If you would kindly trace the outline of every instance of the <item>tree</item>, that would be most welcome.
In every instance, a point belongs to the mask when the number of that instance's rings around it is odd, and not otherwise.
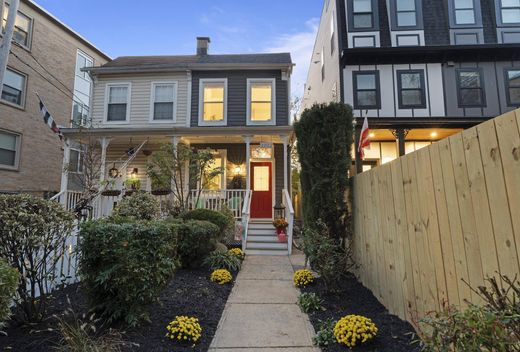
[[[303,218],[305,226],[312,227],[321,219],[327,226],[329,235],[338,241],[346,237],[348,221],[348,211],[346,199],[346,192],[348,184],[348,170],[351,164],[351,152],[353,132],[352,118],[352,108],[341,103],[331,103],[329,104],[316,104],[302,113],[300,121],[295,122],[295,131],[297,139],[297,150],[301,167],[301,176]]]

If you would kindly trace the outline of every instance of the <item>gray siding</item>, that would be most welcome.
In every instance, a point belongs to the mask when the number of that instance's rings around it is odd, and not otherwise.
[[[228,82],[227,103],[227,126],[246,126],[247,94],[247,78],[276,78],[276,124],[279,126],[288,125],[289,114],[288,80],[281,80],[281,71],[264,71],[258,70],[256,71],[192,71],[192,77],[191,126],[198,126],[199,104],[199,80],[206,78],[227,78]]]

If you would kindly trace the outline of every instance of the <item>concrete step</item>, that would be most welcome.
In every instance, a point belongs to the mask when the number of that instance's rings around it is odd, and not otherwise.
[[[274,250],[250,249],[246,249],[246,252],[245,250],[246,255],[257,255],[276,256],[287,256],[289,251],[285,250]]]
[[[249,229],[248,232],[248,236],[250,235],[255,236],[253,235],[262,236],[272,236],[276,235],[276,230],[272,229]]]
[[[261,249],[270,250],[274,249],[287,250],[287,243],[273,242],[250,242],[248,238],[248,240],[246,245],[246,249]]]
[[[272,223],[271,222],[267,223],[259,222],[249,222],[249,229],[255,228],[256,229],[274,229],[274,227]]]
[[[247,242],[273,242],[271,243],[279,242],[278,237],[273,235],[252,235],[249,233],[248,235]]]

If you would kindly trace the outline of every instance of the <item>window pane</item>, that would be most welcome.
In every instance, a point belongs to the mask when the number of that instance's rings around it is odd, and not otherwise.
[[[7,69],[5,73],[4,82],[7,85],[18,90],[23,90],[25,82],[25,78],[24,76],[17,73],[8,69]]]
[[[419,36],[417,35],[397,35],[397,42],[398,46],[412,46],[419,45]]]
[[[480,91],[480,89],[461,89],[460,93],[461,101],[461,105],[481,105],[482,103]]]
[[[402,12],[397,14],[398,27],[399,26],[416,26],[416,16],[415,12]]]
[[[421,87],[421,75],[418,73],[401,73],[401,87],[407,89],[407,88],[411,89],[416,88],[420,89]]]
[[[73,126],[76,127],[80,126],[84,126],[87,124],[88,112],[88,107],[74,100],[73,105]]]
[[[354,43],[354,47],[374,47],[375,45],[375,38],[372,36],[368,37],[353,37]]]
[[[270,103],[252,103],[251,106],[251,120],[254,121],[267,121],[271,120],[272,110],[272,104]]]
[[[11,166],[15,166],[15,161],[16,153],[13,151],[5,150],[1,148],[0,149],[0,164],[5,165]]]
[[[16,141],[17,137],[16,135],[0,132],[0,148],[3,149],[13,151],[17,150],[16,149]]]
[[[224,104],[222,103],[204,103],[204,110],[203,117],[204,121],[223,121],[224,119]]]
[[[107,120],[110,121],[125,121],[126,119],[126,115],[127,105],[126,103],[124,104],[110,104],[108,105],[108,109]]]
[[[360,91],[362,92],[357,92],[357,103],[358,107],[369,106],[376,106],[377,104],[377,98],[376,91]]]
[[[353,0],[353,12],[355,13],[366,12],[370,12],[372,11],[371,0]]]
[[[470,9],[471,10],[456,10],[455,12],[455,16],[456,24],[475,24],[475,19],[474,10]]]
[[[127,98],[128,88],[126,87],[110,87],[109,96],[109,103],[125,103],[126,106]]]
[[[479,72],[459,72],[460,87],[463,88],[480,88],[481,86],[480,76]]]
[[[510,70],[507,72],[509,84],[511,86],[520,86],[520,70]]]
[[[26,32],[29,32],[31,23],[31,19],[19,12],[16,17],[15,24],[15,26],[20,28],[21,29]]]
[[[272,99],[272,88],[271,84],[258,84],[256,83],[251,86],[251,101],[260,101],[264,102],[273,100]]]
[[[354,28],[372,28],[372,15],[370,14],[356,14],[358,15],[354,15]]]
[[[30,32],[32,20],[30,18],[19,12],[18,11],[15,21],[15,26],[13,36],[13,41],[14,41],[22,45],[27,46],[28,44],[28,33]],[[9,7],[6,3],[3,13],[2,33],[5,33],[5,28],[9,11]]]
[[[501,3],[502,3],[502,7],[520,7],[520,0],[502,0]]]
[[[455,9],[473,9],[474,7],[473,0],[454,0]]]
[[[157,103],[154,103],[154,120],[172,120],[173,118],[174,105],[170,102],[162,103],[155,102]]]
[[[20,45],[27,46],[28,44],[28,33],[15,27],[13,35],[13,40],[17,43],[22,44]]]
[[[396,3],[397,11],[415,11],[415,0],[397,0],[397,5]]]
[[[402,100],[402,104],[406,106],[421,105],[423,104],[421,90],[405,90],[401,92]]]
[[[520,8],[515,8],[517,9],[502,9],[502,22],[505,23],[520,23]]]
[[[520,105],[520,88],[509,88],[509,99],[511,104],[513,104]]]
[[[156,85],[155,88],[155,102],[173,102],[174,90],[174,86],[172,85]]]
[[[220,83],[205,83],[204,88],[204,102],[223,102],[224,100],[224,85]]]
[[[256,166],[254,167],[253,186],[253,190],[256,191],[269,191],[270,189],[269,181],[270,177],[269,178],[270,174],[269,166]]]
[[[79,170],[79,159],[80,159],[79,155],[80,155],[79,151],[75,150],[71,150],[70,152],[69,167],[69,171],[72,172],[78,172]]]
[[[356,75],[357,85],[357,89],[376,89],[376,79],[375,74],[358,74]]]
[[[207,177],[204,181],[203,189],[214,190],[220,190],[222,187],[222,175],[221,173],[209,179]],[[223,166],[222,163],[222,158],[220,157],[214,157],[214,159],[207,165],[207,169],[206,170],[208,174],[215,172],[220,169],[221,171]]]
[[[19,105],[22,105],[23,92],[25,85],[25,77],[12,71],[7,69],[5,73],[4,79],[4,83],[1,96],[1,99],[5,100],[5,101]]]

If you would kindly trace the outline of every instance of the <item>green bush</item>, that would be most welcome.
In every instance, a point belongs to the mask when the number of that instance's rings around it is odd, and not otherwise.
[[[113,216],[120,217],[125,217],[136,220],[151,220],[158,217],[160,206],[159,201],[151,194],[143,192],[134,192],[131,196],[123,198],[115,208],[113,212]]]
[[[10,306],[11,306],[17,287],[18,287],[19,277],[20,276],[17,270],[9,266],[4,260],[0,260],[0,328],[3,328],[5,326],[5,322],[9,319],[11,312]]]
[[[334,335],[334,328],[336,324],[336,320],[330,318],[325,321],[320,321],[318,326],[319,326],[318,330],[316,334],[313,338],[313,342],[316,346],[325,347],[337,343],[336,339]]]
[[[228,254],[227,252],[223,253],[219,252],[213,252],[204,260],[204,264],[209,266],[212,270],[221,269],[226,269],[230,271],[238,271],[241,266],[241,260],[237,257],[233,255]]]
[[[84,223],[81,228],[80,259],[79,266],[82,283],[86,290],[92,307],[101,317],[109,322],[123,320],[130,326],[135,326],[142,320],[148,318],[146,306],[157,298],[161,290],[172,276],[177,265],[177,236],[180,228],[179,224],[160,221],[125,223],[116,224],[105,220]]]
[[[217,240],[221,240],[225,238],[228,232],[234,230],[235,221],[234,217],[230,217],[228,213],[216,211],[208,209],[196,209],[187,212],[181,215],[182,218],[186,220],[196,220],[207,221],[215,225],[219,228]]]
[[[5,258],[10,266],[16,269],[20,273],[25,273],[20,276],[17,292],[20,302],[19,306],[24,320],[33,322],[41,320],[45,315],[47,304],[47,296],[38,294],[47,290],[49,279],[59,272],[58,264],[64,255],[64,251],[55,251],[64,248],[66,241],[72,232],[74,218],[73,214],[67,211],[57,202],[23,194],[18,195],[0,195],[0,257]]]
[[[189,220],[178,224],[179,244],[178,251],[181,262],[184,267],[192,267],[199,266],[210,253],[215,250],[219,232],[219,228],[215,225],[207,221]]]
[[[319,298],[319,296],[315,293],[302,293],[298,298],[298,299],[297,303],[303,312],[307,313],[316,311],[325,309],[322,306],[323,300]]]

